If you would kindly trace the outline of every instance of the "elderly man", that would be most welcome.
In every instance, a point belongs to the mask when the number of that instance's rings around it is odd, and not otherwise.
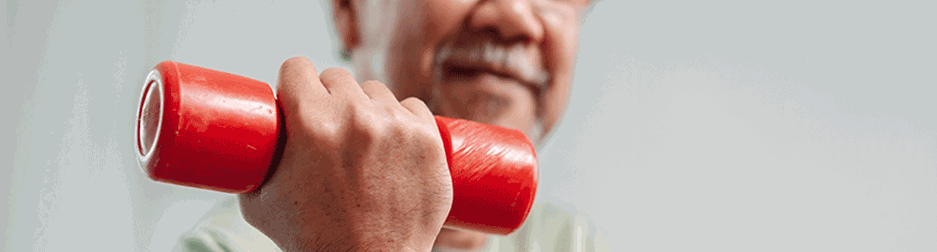
[[[355,64],[359,80],[380,80],[360,83],[342,69],[328,69],[319,73],[306,58],[291,58],[281,65],[276,91],[285,119],[287,138],[283,156],[275,172],[260,189],[217,206],[190,232],[182,235],[177,251],[354,251],[426,251],[431,250],[486,251],[606,251],[604,237],[583,219],[551,204],[536,205],[521,230],[503,238],[464,230],[447,229],[442,226],[452,203],[452,187],[444,152],[433,114],[465,119],[522,130],[535,142],[540,142],[561,117],[569,93],[580,21],[591,0],[332,0],[333,21],[347,57]]]

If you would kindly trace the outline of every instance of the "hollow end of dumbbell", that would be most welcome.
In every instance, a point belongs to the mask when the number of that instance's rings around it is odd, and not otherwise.
[[[149,166],[154,155],[158,151],[156,147],[160,136],[160,130],[162,125],[164,97],[162,74],[159,71],[154,69],[149,74],[145,80],[136,115],[135,134],[136,155],[141,169],[151,176],[152,172]]]
[[[136,151],[140,167],[152,180],[178,185],[229,193],[245,193],[258,188],[264,181],[270,167],[275,161],[281,122],[272,90],[266,83],[235,75],[170,61],[164,61],[156,66],[146,78],[138,106],[135,135]]]

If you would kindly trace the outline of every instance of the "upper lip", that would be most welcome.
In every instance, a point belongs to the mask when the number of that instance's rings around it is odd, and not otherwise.
[[[544,89],[549,81],[549,74],[544,68],[540,61],[542,57],[522,42],[508,42],[499,40],[496,36],[490,33],[462,33],[438,49],[434,59],[437,70],[441,77],[448,75],[463,73],[473,74],[482,73],[489,73],[501,77],[512,79],[531,88],[538,90]]]

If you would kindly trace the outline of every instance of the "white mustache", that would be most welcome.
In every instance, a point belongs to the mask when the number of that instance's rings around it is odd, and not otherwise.
[[[437,78],[442,78],[444,67],[456,67],[489,71],[515,79],[542,91],[550,81],[549,74],[542,66],[542,57],[537,53],[533,59],[529,58],[525,45],[519,42],[508,45],[500,44],[490,39],[474,40],[465,44],[457,39],[441,46],[434,57],[434,70]]]
[[[549,88],[550,76],[549,72],[543,68],[542,57],[538,52],[529,58],[524,44],[519,42],[507,46],[497,43],[491,38],[484,38],[480,40],[471,38],[464,40],[454,39],[440,47],[434,56],[433,69],[433,81],[438,85],[443,83],[444,67],[459,67],[489,71],[516,79],[520,82],[534,89],[538,101],[537,107],[542,106],[541,94]],[[542,115],[538,114],[535,119],[534,124],[530,129],[525,130],[525,133],[538,147],[544,139],[545,130]],[[432,110],[437,109],[437,101],[441,99],[439,87],[434,85],[432,96],[427,103]]]

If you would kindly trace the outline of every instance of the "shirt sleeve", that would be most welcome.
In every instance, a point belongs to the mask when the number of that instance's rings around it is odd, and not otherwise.
[[[605,252],[610,251],[605,232],[597,227],[592,221],[582,215],[570,211],[562,207],[549,203],[541,203],[534,206],[523,227],[511,235],[503,237],[493,237],[487,246],[487,251],[512,252],[510,251],[543,252],[552,251],[561,252]]]
[[[272,240],[244,220],[237,205],[236,199],[232,198],[220,204],[211,210],[202,221],[191,230],[181,235],[173,251],[178,252],[215,252],[270,251],[277,252],[281,251]]]
[[[524,225],[516,232],[507,236],[491,236],[483,251],[511,252],[516,251],[541,252],[553,251],[588,252],[610,252],[605,233],[584,216],[576,214],[564,208],[548,203],[541,203],[534,206]],[[215,207],[191,230],[181,235],[173,251],[178,252],[200,252],[281,251],[274,242],[243,219],[234,197]],[[434,248],[433,251],[447,251],[446,249]]]

